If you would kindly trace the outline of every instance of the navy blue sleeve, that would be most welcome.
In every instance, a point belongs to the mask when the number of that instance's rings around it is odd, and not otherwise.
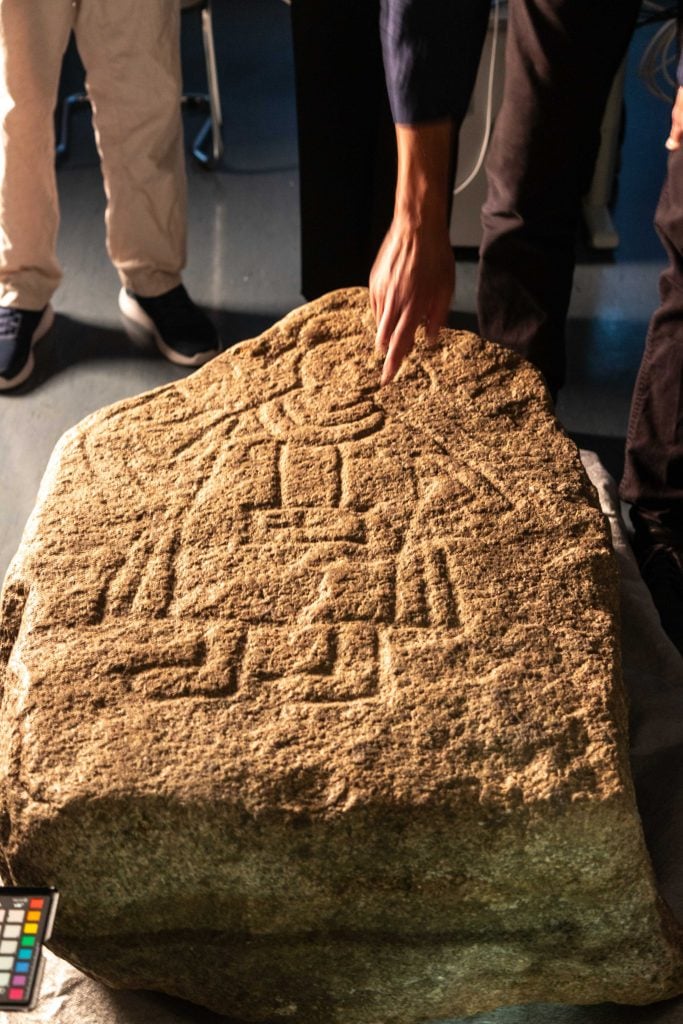
[[[459,124],[467,108],[478,64],[490,7],[490,0],[381,0],[380,29],[386,78],[393,118],[396,123],[411,124],[451,118]]]

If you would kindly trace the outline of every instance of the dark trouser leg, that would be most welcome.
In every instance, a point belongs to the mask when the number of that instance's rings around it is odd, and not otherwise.
[[[665,631],[683,655],[683,256],[683,149],[669,156],[668,172],[655,217],[655,224],[669,259],[669,266],[660,278],[660,305],[652,317],[632,401],[626,448],[625,471],[621,486],[622,498],[633,503],[631,518],[634,529],[633,546],[643,578],[648,586]]]
[[[479,330],[484,337],[505,344],[532,361],[543,372],[552,393],[564,382],[564,334],[575,260],[574,248],[582,195],[588,190],[599,142],[601,121],[611,84],[629,42],[640,0],[510,0],[507,38],[505,91],[487,163],[488,193],[482,214],[483,225],[478,296]]]
[[[669,259],[669,266],[660,278],[660,305],[652,317],[632,401],[626,448],[625,471],[621,486],[623,499],[646,508],[678,511],[678,529],[683,530],[683,150],[677,150],[669,158],[668,175],[662,190],[655,218],[655,224]]]
[[[379,0],[293,0],[292,13],[298,117],[301,211],[302,292],[308,300],[337,287],[367,284],[374,256],[392,219],[396,166],[393,126],[385,84],[379,33]]]

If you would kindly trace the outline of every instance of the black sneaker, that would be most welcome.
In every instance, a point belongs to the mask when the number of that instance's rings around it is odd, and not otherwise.
[[[635,531],[632,542],[633,549],[644,581],[647,585],[665,631],[679,651],[683,655],[683,530],[667,516],[632,507],[630,515]]]
[[[171,290],[156,297],[141,297],[124,288],[119,293],[119,307],[127,333],[135,341],[153,341],[163,356],[173,363],[183,366],[199,366],[216,356],[220,350],[220,344],[215,326],[201,309],[192,301],[183,285],[179,285]]]
[[[54,311],[48,304],[44,309],[37,311],[30,311],[0,306],[0,391],[5,391],[19,386],[27,380],[34,368],[33,346],[48,332],[54,321]]]

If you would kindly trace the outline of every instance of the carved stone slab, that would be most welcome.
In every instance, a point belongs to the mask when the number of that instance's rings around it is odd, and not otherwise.
[[[417,351],[397,382],[379,391],[366,291],[337,292],[290,314],[263,335],[228,352],[189,378],[102,410],[69,431],[57,446],[3,593],[2,641],[4,677],[0,741],[0,840],[8,878],[18,884],[54,884],[63,892],[54,949],[113,986],[160,988],[247,1021],[358,1024],[405,1024],[523,1002],[648,1002],[683,990],[680,932],[657,896],[631,786],[619,653],[615,568],[605,525],[573,445],[557,427],[534,369],[472,335],[444,331],[437,349]]]

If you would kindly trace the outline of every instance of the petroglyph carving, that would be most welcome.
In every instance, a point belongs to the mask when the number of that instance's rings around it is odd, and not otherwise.
[[[619,676],[616,576],[607,531],[573,445],[557,427],[536,372],[512,354],[465,333],[444,332],[437,348],[413,352],[397,381],[380,390],[367,292],[359,289],[324,297],[186,379],[93,414],[60,441],[3,592],[0,757],[0,850],[9,883],[56,885],[63,894],[54,948],[100,978],[119,986],[161,989],[207,1005],[232,1019],[299,1024],[405,1024],[470,1015],[506,1003],[646,1002],[681,992],[683,977],[679,930],[657,895],[628,778],[626,712]]]

